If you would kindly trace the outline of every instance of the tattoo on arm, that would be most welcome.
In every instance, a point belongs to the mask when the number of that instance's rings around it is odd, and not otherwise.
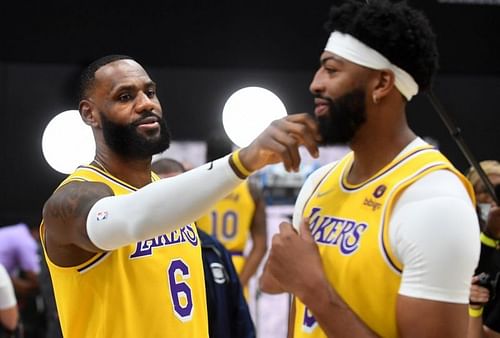
[[[66,223],[82,217],[86,217],[88,212],[95,202],[104,197],[113,195],[113,194],[110,188],[102,184],[86,183],[78,183],[67,187],[54,196],[54,199],[51,204],[48,211],[51,217],[57,218]]]
[[[86,245],[88,241],[86,230],[86,220],[88,213],[93,205],[99,200],[104,197],[113,195],[112,190],[104,184],[93,182],[72,182],[58,189],[51,197],[46,204],[43,211],[44,222],[46,226],[47,231],[51,233],[53,238],[61,244],[75,244]]]

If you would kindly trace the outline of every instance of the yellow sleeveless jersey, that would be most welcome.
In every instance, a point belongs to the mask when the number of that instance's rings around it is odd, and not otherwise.
[[[390,245],[388,225],[393,207],[399,196],[409,185],[430,172],[444,169],[452,171],[460,178],[472,199],[473,193],[472,188],[468,182],[449,162],[442,154],[430,146],[422,146],[401,154],[369,180],[359,185],[351,185],[345,180],[353,161],[353,152],[347,155],[324,176],[307,201],[303,213],[304,217],[309,217],[311,233],[318,245],[325,272],[330,283],[342,298],[364,323],[381,337],[397,337],[396,314],[396,302],[403,266],[396,258],[393,250]],[[313,314],[296,298],[296,314],[294,328],[294,337],[322,338],[326,336],[318,325]]]
[[[53,283],[57,306],[64,337],[73,338],[176,337],[208,337],[208,321],[203,268],[200,242],[195,225],[189,224],[175,231],[123,247],[113,251],[97,254],[87,262],[75,267],[60,267],[51,262],[44,250]],[[81,166],[60,185],[73,181],[91,181],[102,182],[111,188],[116,195],[129,194],[137,189],[92,166]],[[41,231],[43,244],[44,225],[42,220]],[[153,181],[159,178],[152,174]],[[100,217],[106,217],[105,213]]]
[[[238,275],[242,270],[244,265],[243,253],[250,233],[250,230],[256,206],[250,191],[249,183],[246,181],[241,184],[223,199],[216,203],[210,212],[196,221],[197,226],[209,234],[215,237],[230,251]]]

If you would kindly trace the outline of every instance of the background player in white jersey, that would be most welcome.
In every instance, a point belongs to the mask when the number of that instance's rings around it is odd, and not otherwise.
[[[255,182],[248,180],[241,184],[225,197],[213,205],[208,213],[196,221],[197,226],[216,238],[229,250],[238,275],[248,298],[248,282],[255,273],[267,250],[267,232],[265,207],[266,207],[262,192]],[[207,140],[206,163],[210,162],[232,152],[234,144],[222,133],[215,133]],[[245,252],[247,246],[251,237],[251,247]]]
[[[276,292],[283,290],[295,294],[293,337],[466,337],[468,319],[467,309],[470,281],[479,256],[479,229],[475,213],[471,186],[443,155],[419,138],[408,126],[405,114],[406,106],[414,95],[429,88],[437,66],[437,50],[434,35],[426,18],[403,2],[394,3],[384,0],[357,1],[350,0],[331,8],[328,29],[330,37],[320,60],[320,65],[309,87],[315,98],[315,113],[325,140],[331,143],[348,143],[353,152],[338,162],[323,167],[309,177],[298,198],[293,224],[301,229],[299,234],[287,223],[280,224],[280,233],[275,235],[262,284],[264,290]]]

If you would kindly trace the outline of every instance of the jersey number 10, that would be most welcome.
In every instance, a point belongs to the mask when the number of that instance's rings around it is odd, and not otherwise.
[[[233,239],[237,235],[238,221],[238,217],[237,213],[231,210],[229,210],[221,214],[216,211],[211,211],[212,234],[217,238],[219,238],[224,241]]]

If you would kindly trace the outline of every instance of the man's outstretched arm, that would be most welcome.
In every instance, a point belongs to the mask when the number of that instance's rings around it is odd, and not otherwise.
[[[48,200],[43,210],[47,250],[54,262],[67,266],[78,264],[87,260],[96,252],[113,250],[122,246],[172,231],[192,221],[207,211],[215,201],[220,199],[241,183],[245,174],[240,167],[251,173],[268,164],[283,162],[288,171],[296,169],[300,162],[298,147],[304,144],[313,156],[319,155],[316,143],[319,139],[315,122],[306,114],[297,114],[275,121],[247,147],[236,153],[170,179],[152,183],[128,195],[114,196],[109,188],[102,183],[76,182],[69,183],[57,190]],[[196,194],[186,193],[196,188]]]

